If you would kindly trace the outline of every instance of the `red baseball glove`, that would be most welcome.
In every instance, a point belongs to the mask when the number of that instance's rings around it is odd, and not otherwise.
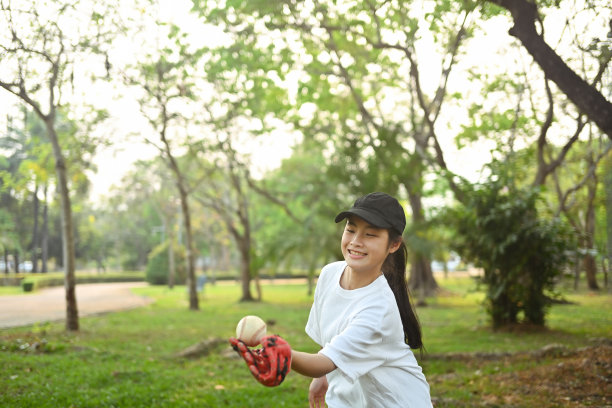
[[[280,385],[290,370],[291,364],[291,346],[283,339],[277,335],[263,337],[261,340],[262,348],[256,349],[249,349],[244,342],[235,338],[230,338],[229,342],[245,361],[253,376],[262,384],[270,387]]]

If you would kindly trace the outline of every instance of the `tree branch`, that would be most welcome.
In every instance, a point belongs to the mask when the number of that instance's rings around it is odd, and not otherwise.
[[[600,92],[575,73],[563,60],[545,41],[542,35],[537,32],[535,23],[538,18],[537,4],[526,0],[486,0],[504,8],[510,12],[515,25],[509,30],[509,34],[519,39],[522,44],[549,79],[553,81],[576,106],[582,112],[591,120],[612,140],[612,103],[606,99]]]
[[[570,209],[572,205],[568,205],[566,204],[569,197],[584,186],[588,182],[590,178],[595,176],[595,172],[600,162],[612,149],[612,142],[609,142],[603,150],[591,163],[587,172],[580,181],[570,188],[564,193],[562,193],[558,179],[559,178],[555,178],[556,182],[556,188],[558,193],[559,199],[559,207],[558,212],[566,212]]]

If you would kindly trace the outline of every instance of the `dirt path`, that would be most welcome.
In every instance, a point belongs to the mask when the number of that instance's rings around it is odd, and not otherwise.
[[[63,286],[49,288],[30,294],[7,296],[0,296],[0,328],[16,327],[51,321],[65,320],[65,291]],[[132,293],[131,289],[148,285],[142,282],[128,282],[126,283],[91,284],[80,284],[76,286],[77,305],[80,316],[85,316],[139,307],[149,304],[152,300]]]

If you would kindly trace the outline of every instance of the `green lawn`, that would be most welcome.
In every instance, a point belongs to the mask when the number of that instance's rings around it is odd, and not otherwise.
[[[189,311],[185,288],[147,287],[136,292],[157,299],[152,305],[141,309],[81,319],[81,330],[77,333],[66,333],[62,324],[50,324],[0,331],[0,407],[306,407],[309,380],[293,373],[278,388],[266,388],[255,382],[241,360],[224,343],[207,356],[192,360],[175,357],[176,353],[202,340],[213,337],[226,338],[234,335],[235,325],[243,315],[252,314],[277,322],[268,331],[284,336],[295,349],[313,352],[319,348],[303,332],[312,299],[307,294],[305,285],[264,285],[264,301],[260,303],[240,303],[236,301],[240,295],[238,285],[207,286],[197,312]],[[612,338],[611,295],[574,294],[566,297],[577,305],[554,305],[549,316],[549,330],[535,333],[492,332],[487,326],[487,318],[481,306],[482,293],[475,292],[473,283],[467,279],[443,279],[438,282],[449,290],[445,295],[429,300],[429,306],[418,309],[427,349],[422,361],[426,375],[432,379],[432,396],[440,401],[436,406],[477,406],[468,403],[477,392],[502,392],[493,384],[473,381],[475,370],[503,372],[531,367],[535,362],[518,361],[513,365],[501,367],[486,364],[477,368],[468,364],[431,357],[443,353],[535,350],[551,343],[561,343],[573,348],[588,345],[592,338]]]

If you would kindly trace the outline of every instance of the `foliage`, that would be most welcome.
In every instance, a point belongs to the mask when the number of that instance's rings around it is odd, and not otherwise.
[[[447,216],[457,229],[457,236],[453,246],[463,258],[485,269],[482,281],[487,287],[486,306],[494,327],[517,323],[521,312],[525,323],[544,325],[546,309],[550,304],[548,296],[554,288],[555,279],[560,275],[562,269],[568,262],[568,250],[573,247],[571,235],[567,227],[558,220],[547,220],[540,216],[537,210],[538,190],[527,188],[521,189],[509,188],[499,180],[473,187],[468,196],[465,205],[449,210]]]
[[[289,88],[289,114],[285,119],[304,135],[304,139],[320,144],[325,163],[319,171],[337,183],[335,196],[346,197],[342,205],[363,194],[373,191],[382,191],[405,198],[408,194],[414,230],[420,231],[425,223],[422,200],[429,190],[425,188],[426,179],[440,177],[435,171],[445,166],[436,132],[438,118],[442,117],[443,106],[450,105],[454,99],[446,97],[448,78],[463,47],[464,41],[469,38],[474,28],[470,17],[474,4],[444,1],[425,11],[411,3],[381,1],[359,2],[286,2],[268,5],[264,2],[236,1],[231,5],[199,0],[193,7],[232,34],[236,47],[254,42],[270,44],[270,51],[279,62],[280,71],[267,72],[284,78],[284,67],[291,67]],[[424,277],[413,281],[413,287],[425,286],[426,292],[432,292],[436,285],[420,240],[409,247],[417,269],[413,276]],[[426,60],[421,52],[423,41],[440,59],[434,62]]]
[[[263,198],[254,202],[254,212],[261,225],[255,232],[257,239],[256,251],[258,256],[266,266],[274,270],[290,270],[294,265],[303,268],[312,274],[328,261],[342,259],[339,250],[339,231],[332,219],[350,201],[350,197],[345,197],[340,194],[332,176],[321,171],[326,165],[326,161],[317,146],[308,142],[294,147],[294,154],[283,162],[280,168],[268,174],[264,182],[269,190],[285,203],[286,208],[267,205]]]
[[[170,271],[169,256],[169,249],[170,241],[168,240],[153,248],[149,255],[147,264],[145,277],[147,282],[154,285],[163,285],[168,284]],[[180,284],[185,284],[187,275],[186,264],[186,252],[184,247],[173,244],[175,268],[175,283]]]

